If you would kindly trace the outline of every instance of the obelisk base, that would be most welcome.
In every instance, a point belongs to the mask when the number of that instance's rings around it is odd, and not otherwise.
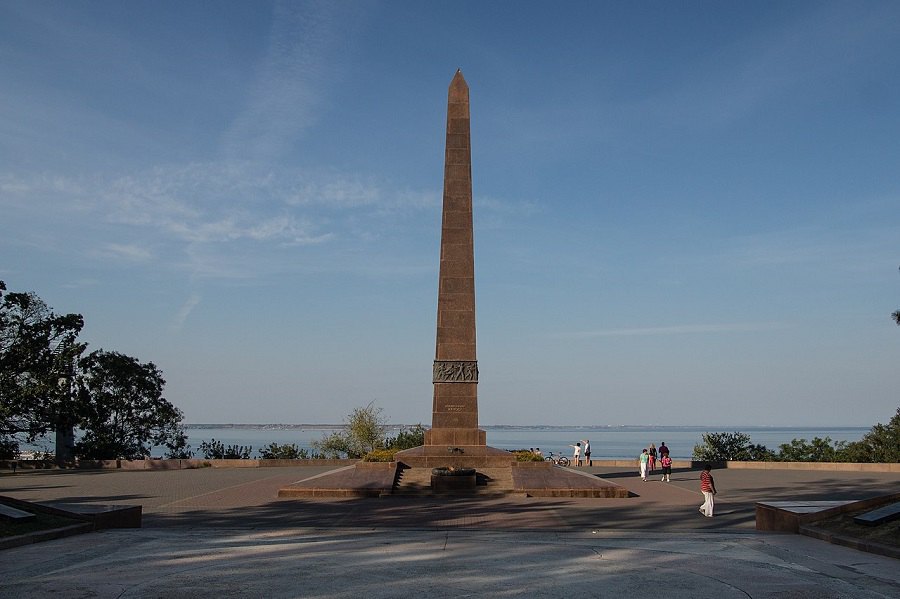
[[[465,468],[491,468],[510,467],[516,461],[514,453],[484,445],[425,445],[401,451],[395,454],[395,461],[414,468],[429,468],[442,467]]]
[[[433,428],[424,432],[424,446],[482,446],[486,445],[486,432],[480,429],[462,428]]]

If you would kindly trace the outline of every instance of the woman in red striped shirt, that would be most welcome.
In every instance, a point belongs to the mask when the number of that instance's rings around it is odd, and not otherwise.
[[[708,462],[700,476],[700,487],[705,499],[704,503],[700,506],[699,511],[707,517],[713,517],[714,501],[714,497],[717,493],[713,477],[711,474],[711,466]]]

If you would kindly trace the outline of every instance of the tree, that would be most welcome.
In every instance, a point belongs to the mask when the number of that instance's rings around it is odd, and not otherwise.
[[[252,451],[252,446],[232,445],[226,446],[221,442],[213,438],[208,442],[202,441],[199,447],[199,451],[203,454],[205,459],[250,459]]]
[[[0,396],[0,437],[15,439],[18,434],[30,441],[50,431],[69,431],[77,418],[76,407],[72,401],[72,387],[77,362],[87,344],[78,342],[77,338],[84,325],[82,316],[78,314],[57,315],[43,300],[33,293],[6,292],[6,285],[0,280]]]
[[[695,446],[693,450],[693,459],[700,461],[725,461],[730,460],[753,461],[762,461],[772,459],[772,452],[761,445],[754,445],[750,443],[750,436],[744,433],[737,432],[731,433],[723,432],[719,433],[702,433],[702,443]]]
[[[374,407],[374,401],[364,408],[355,408],[348,418],[347,429],[350,440],[350,448],[357,454],[353,457],[360,457],[373,450],[382,447],[386,428],[386,423],[382,415],[382,409]]]
[[[276,443],[270,443],[269,445],[260,450],[260,459],[308,459],[309,455],[306,449],[298,447],[296,444],[284,444],[280,445]]]
[[[870,461],[880,463],[900,463],[900,406],[895,414],[886,425],[879,423],[874,426],[870,432],[866,434],[860,442],[865,451],[872,457]]]
[[[396,437],[386,437],[382,446],[398,451],[420,446],[424,444],[424,437],[425,429],[422,424],[418,424],[408,429],[401,427]]]
[[[374,401],[364,408],[357,408],[349,415],[342,431],[335,431],[321,440],[312,443],[314,449],[319,453],[327,457],[339,457],[343,454],[350,458],[358,458],[375,449],[383,446],[386,427],[382,414],[382,409],[374,407]]]
[[[829,462],[840,461],[839,457],[840,453],[847,445],[841,441],[833,443],[830,437],[823,438],[815,437],[808,443],[804,438],[794,439],[788,444],[780,444],[778,460],[782,461],[803,462]]]
[[[184,446],[185,435],[181,425],[183,413],[161,395],[165,384],[160,370],[151,362],[143,364],[136,359],[120,353],[99,350],[91,353],[80,361],[80,374],[78,378],[79,426],[84,433],[76,448],[81,457],[97,459],[139,459],[149,454],[151,447],[165,445],[172,450]]]

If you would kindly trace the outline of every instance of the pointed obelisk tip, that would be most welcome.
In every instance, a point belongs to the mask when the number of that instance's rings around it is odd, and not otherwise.
[[[450,84],[450,90],[457,90],[457,93],[467,93],[468,85],[466,81],[463,76],[462,72],[460,68],[458,68]]]

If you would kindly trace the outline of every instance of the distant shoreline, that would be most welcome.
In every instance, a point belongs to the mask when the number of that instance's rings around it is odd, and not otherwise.
[[[488,430],[619,430],[675,430],[691,432],[726,431],[759,431],[788,429],[801,431],[837,430],[869,430],[872,426],[823,426],[761,425],[742,426],[696,425],[675,426],[671,425],[514,425],[496,424],[494,425],[480,425],[480,428]],[[302,423],[298,424],[280,423],[257,424],[249,423],[192,423],[183,425],[185,429],[200,430],[234,429],[245,430],[302,430],[306,429],[321,430],[343,429],[346,424],[312,423]],[[386,424],[387,429],[412,428],[417,424]],[[422,424],[428,430],[430,425]]]

